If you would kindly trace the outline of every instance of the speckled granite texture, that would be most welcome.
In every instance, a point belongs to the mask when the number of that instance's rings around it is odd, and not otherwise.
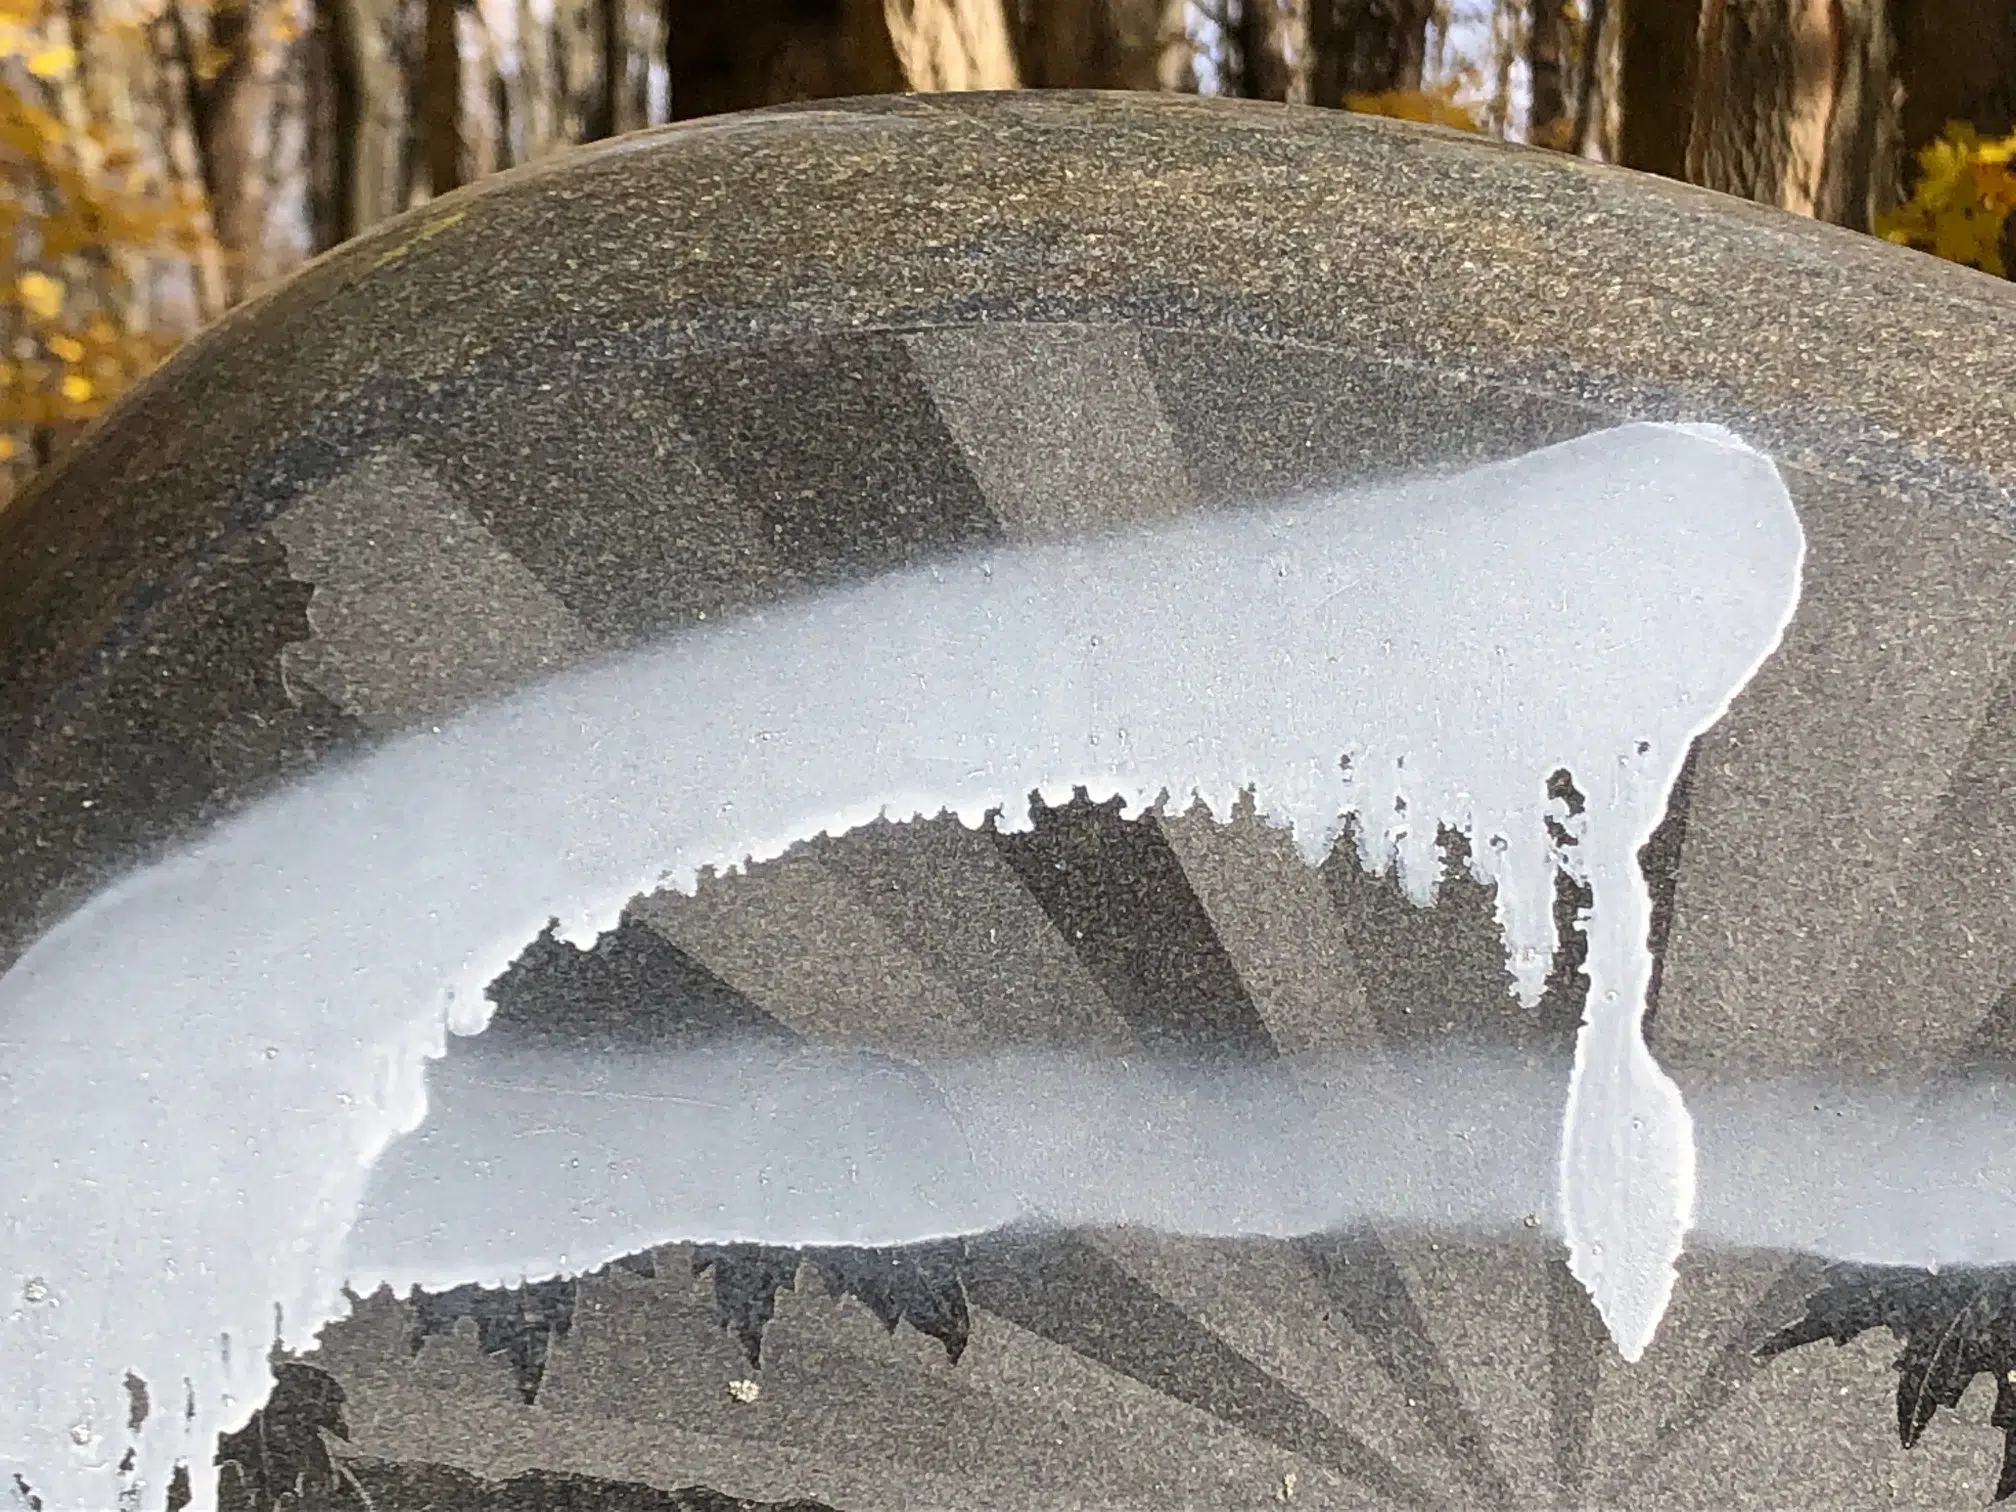
[[[2016,295],[2004,284],[1830,228],[1564,158],[1357,117],[1190,99],[1031,95],[839,102],[646,132],[456,194],[331,255],[183,352],[0,524],[0,965],[108,875],[319,763],[615,647],[969,543],[1021,540],[1511,455],[1627,418],[1719,420],[1780,460],[1810,538],[1806,593],[1785,645],[1708,737],[1645,865],[1659,906],[1655,1049],[1685,1088],[1764,1069],[1919,1085],[2016,1056],[2016,443]],[[302,1483],[323,1507],[738,1506],[737,1498],[838,1507],[1301,1506],[1969,1507],[1996,1491],[2007,1423],[1989,1404],[2016,1363],[1992,1308],[1783,1253],[1690,1253],[1670,1318],[1643,1364],[1624,1367],[1543,1235],[1491,1242],[1375,1229],[1300,1242],[1179,1240],[1116,1232],[988,1236],[930,1256],[659,1252],[539,1297],[366,1298],[307,1363],[340,1388],[335,1454]],[[535,946],[510,987],[525,1014],[561,1025],[663,991],[791,1036],[907,1049],[878,1006],[900,997],[914,1031],[983,1049],[998,1018],[1052,1012],[1118,1048],[1169,1038],[1262,1061],[1292,1048],[1419,1048],[1447,1037],[1563,1064],[1580,1007],[1569,965],[1531,1013],[1507,993],[1487,896],[1457,885],[1427,914],[1341,860],[1312,873],[1260,825],[1122,819],[1078,804],[1013,837],[926,823],[829,840],[634,916],[592,953]],[[263,1510],[289,1477],[272,1466],[231,1483]],[[1883,1325],[1926,1341],[1918,1370]]]

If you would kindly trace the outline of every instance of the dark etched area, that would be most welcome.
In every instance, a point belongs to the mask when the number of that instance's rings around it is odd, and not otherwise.
[[[536,1401],[550,1347],[556,1339],[564,1339],[571,1330],[579,1289],[578,1278],[551,1278],[511,1288],[489,1288],[472,1283],[434,1294],[416,1288],[407,1299],[413,1320],[406,1345],[416,1355],[429,1336],[451,1333],[457,1323],[466,1318],[476,1324],[479,1346],[484,1353],[507,1355],[521,1396],[528,1405]],[[617,1259],[593,1274],[602,1275],[618,1268],[645,1278],[656,1277],[655,1258],[648,1252]]]
[[[808,1250],[806,1260],[817,1269],[828,1291],[856,1298],[892,1333],[901,1321],[941,1343],[950,1362],[957,1364],[970,1337],[970,1319],[963,1276],[967,1252],[962,1240],[886,1249],[847,1247]]]
[[[585,951],[558,939],[550,924],[490,986],[487,994],[498,1007],[483,1040],[586,1045],[627,1049],[693,1047],[730,1041],[793,1041],[796,1037],[787,1027],[656,931],[628,916]],[[480,1052],[481,1039],[468,1048]]]
[[[1468,1406],[1450,1368],[1435,1344],[1394,1258],[1380,1238],[1370,1227],[1345,1234],[1313,1236],[1298,1246],[1326,1296],[1368,1345],[1383,1370],[1419,1408],[1484,1502],[1502,1507],[1513,1504],[1513,1492],[1491,1457],[1485,1433]]]
[[[32,938],[135,859],[285,783],[362,737],[358,722],[312,689],[287,686],[280,665],[286,646],[309,638],[307,607],[313,587],[291,579],[279,544],[253,537],[188,572],[106,653],[32,734],[23,729],[0,782],[0,884],[0,966],[9,963]]]
[[[416,1355],[427,1337],[450,1332],[465,1317],[475,1322],[483,1353],[509,1357],[520,1394],[528,1405],[536,1400],[551,1342],[565,1338],[572,1325],[578,1290],[575,1280],[554,1278],[503,1290],[468,1284],[438,1294],[415,1290],[408,1302],[415,1320],[407,1343]]]
[[[350,1489],[330,1450],[330,1438],[347,1439],[350,1431],[343,1412],[346,1396],[340,1384],[324,1371],[289,1360],[274,1365],[275,1383],[268,1400],[240,1431],[221,1436],[216,1457],[220,1512],[266,1512],[270,1509],[317,1504],[341,1505],[340,1497]]]
[[[1822,1287],[1808,1298],[1803,1317],[1772,1334],[1755,1352],[1761,1360],[1830,1338],[1839,1346],[1878,1326],[1887,1328],[1904,1346],[1893,1366],[1898,1371],[1897,1422],[1900,1441],[1907,1449],[1915,1445],[1939,1409],[1955,1410],[1974,1377],[1986,1373],[1995,1378],[1996,1396],[1990,1422],[2005,1433],[2004,1455],[1992,1499],[2002,1501],[2016,1491],[2016,1343],[2016,1267],[1957,1268],[1936,1273],[1917,1269],[1844,1265],[1828,1268]]]
[[[752,1367],[760,1366],[763,1332],[774,1316],[777,1292],[794,1289],[800,1260],[797,1250],[754,1244],[735,1244],[695,1249],[692,1264],[694,1277],[713,1272],[714,1294],[720,1325],[734,1333]]]
[[[1274,1445],[1361,1481],[1387,1505],[1426,1508],[1436,1501],[1382,1454],[1132,1274],[1082,1233],[997,1233],[971,1243],[968,1288],[974,1305]]]
[[[778,581],[809,587],[837,582],[999,537],[999,526],[900,338],[879,332],[712,353],[705,365],[671,365],[658,370],[663,402],[681,417],[699,453],[752,512],[756,543]]]
[[[1673,923],[1680,863],[1687,836],[1692,793],[1700,747],[1699,740],[1692,743],[1668,797],[1667,811],[1637,856],[1639,867],[1646,880],[1651,900],[1648,946],[1652,961],[1643,1026],[1648,1042],[1656,1044],[1654,1037],[1666,949]]]
[[[1149,1049],[1201,1059],[1272,1060],[1279,1055],[1272,1036],[1176,856],[1153,818],[1127,820],[1119,796],[1095,805],[1082,787],[1068,803],[1053,809],[1031,794],[1032,829],[996,835],[998,849],[1065,940],[1072,944],[1117,1010]]]
[[[903,1321],[942,1345],[950,1362],[957,1364],[969,1340],[971,1328],[965,1280],[967,1249],[961,1240],[892,1248],[834,1247],[791,1249],[749,1243],[696,1248],[691,1266],[696,1277],[712,1272],[719,1323],[736,1335],[752,1367],[760,1366],[763,1332],[774,1315],[779,1290],[795,1290],[801,1266],[813,1266],[829,1293],[856,1298],[891,1332]]]
[[[401,1512],[839,1512],[827,1503],[805,1498],[769,1501],[737,1497],[701,1485],[666,1490],[642,1484],[532,1470],[497,1482],[439,1464],[396,1464],[361,1458],[347,1463],[352,1482],[369,1500],[302,1502],[300,1512],[312,1512],[319,1506],[346,1511],[359,1506],[378,1512],[396,1508]]]
[[[1367,1007],[1388,1044],[1412,1044],[1452,1035],[1484,1044],[1509,1044],[1558,1055],[1573,1041],[1574,1023],[1544,1022],[1518,1003],[1495,910],[1495,890],[1470,875],[1468,841],[1459,831],[1444,827],[1439,833],[1443,870],[1433,909],[1417,908],[1391,870],[1368,874],[1358,857],[1358,822],[1353,818],[1319,873],[1365,986]]]
[[[669,1490],[640,1484],[535,1470],[502,1480],[490,1480],[450,1466],[427,1463],[398,1463],[335,1452],[349,1437],[343,1388],[326,1372],[294,1361],[275,1366],[275,1385],[267,1402],[239,1432],[221,1437],[217,1455],[219,1512],[487,1512],[835,1512],[824,1503],[802,1499],[773,1502],[744,1499],[698,1485]]]

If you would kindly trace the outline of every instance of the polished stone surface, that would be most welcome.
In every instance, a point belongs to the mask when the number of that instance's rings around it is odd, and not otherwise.
[[[846,102],[649,132],[456,195],[329,257],[184,352],[0,526],[0,965],[119,871],[323,765],[558,671],[700,624],[974,547],[1031,542],[1507,458],[1631,419],[1715,420],[1777,459],[1807,532],[1806,590],[1784,644],[1698,748],[1645,860],[1659,967],[1651,1044],[1691,1100],[1776,1077],[1842,1100],[1876,1088],[1937,1120],[1953,1085],[1998,1087],[2016,1059],[2016,464],[2007,424],[2016,306],[2007,286],[1823,226],[1556,157],[1354,117],[1190,100],[1021,96]],[[299,1474],[316,1505],[435,1506],[907,1506],[1975,1506],[2006,1485],[2003,1429],[2016,1429],[2016,1223],[2004,1270],[1883,1269],[1772,1247],[1690,1249],[1670,1314],[1642,1363],[1619,1360],[1544,1223],[1488,1236],[1381,1222],[1305,1238],[1186,1238],[1124,1228],[994,1232],[899,1249],[666,1245],[573,1280],[364,1298],[282,1382],[260,1451],[227,1443],[222,1494],[262,1508]],[[1484,1052],[1563,1069],[1582,1005],[1566,958],[1535,1010],[1511,998],[1487,894],[1458,881],[1426,912],[1341,854],[1313,872],[1268,828],[1068,804],[1012,835],[936,821],[863,827],[681,894],[641,899],[592,951],[542,936],[495,986],[500,1020],[450,1058],[523,1034],[688,1045],[732,1035],[889,1055],[984,1053],[1016,1032],[1092,1055],[1166,1046],[1258,1064],[1314,1053]],[[2000,1202],[2001,1152],[1982,1151],[1981,1204]]]

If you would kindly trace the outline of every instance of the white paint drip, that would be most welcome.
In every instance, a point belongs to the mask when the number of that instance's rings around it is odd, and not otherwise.
[[[424,1064],[488,1020],[484,988],[551,918],[585,946],[638,894],[887,814],[1018,815],[1028,792],[1062,803],[1076,786],[1140,806],[1196,793],[1222,815],[1242,789],[1318,863],[1355,811],[1367,866],[1393,864],[1416,903],[1433,901],[1441,824],[1469,833],[1474,874],[1493,884],[1521,998],[1537,999],[1555,943],[1546,777],[1566,768],[1589,799],[1573,863],[1590,884],[1590,1019],[1579,1042],[1561,1154],[1562,1210],[1574,1264],[1627,1357],[1643,1351],[1665,1306],[1694,1197],[1688,1114],[1640,1038],[1648,907],[1635,862],[1687,750],[1772,651],[1796,604],[1804,537],[1773,464],[1719,428],[1631,425],[1419,487],[1183,520],[1132,533],[915,569],[700,632],[599,668],[567,674],[290,789],[101,893],[40,939],[0,981],[0,1285],[0,1462],[57,1509],[106,1506],[129,1481],[158,1490],[181,1459],[207,1504],[213,1444],[264,1400],[270,1343],[301,1349],[341,1310],[342,1252],[373,1162],[425,1116]],[[125,1431],[127,1372],[148,1383],[156,1408],[137,1435]]]

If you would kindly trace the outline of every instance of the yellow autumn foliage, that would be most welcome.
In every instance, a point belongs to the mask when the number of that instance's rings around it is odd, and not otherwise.
[[[2012,159],[2016,159],[2016,133],[2000,139],[1985,139],[1967,123],[1953,122],[1918,154],[1919,175],[1910,201],[1877,219],[1876,231],[1888,241],[1932,252],[1942,258],[2006,277],[2002,247],[2005,225],[2016,204],[2016,172],[2012,172]]]
[[[1472,111],[1458,100],[1458,81],[1451,81],[1447,86],[1431,89],[1396,89],[1370,93],[1348,93],[1344,99],[1345,108],[1355,113],[1369,114],[1426,124],[1439,125],[1472,132],[1482,131],[1481,124]]]
[[[56,0],[0,0],[0,504],[45,456],[161,360],[185,331],[150,318],[145,286],[165,260],[188,259],[208,245],[207,218],[200,193],[147,165],[150,152],[97,108],[71,28],[72,12]],[[147,14],[143,9],[101,29],[101,46],[144,48]]]

